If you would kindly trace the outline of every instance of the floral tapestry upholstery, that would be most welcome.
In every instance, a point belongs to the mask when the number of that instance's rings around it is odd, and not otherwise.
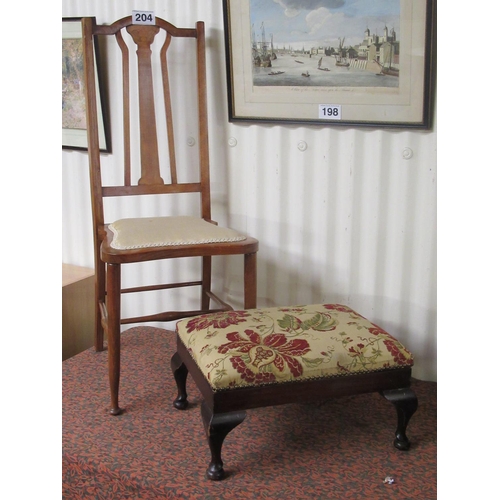
[[[336,303],[223,312],[199,316],[179,321],[176,329],[178,337],[188,350],[214,391],[235,388],[330,377],[382,370],[410,367],[414,364],[412,354],[395,338],[348,307]]]

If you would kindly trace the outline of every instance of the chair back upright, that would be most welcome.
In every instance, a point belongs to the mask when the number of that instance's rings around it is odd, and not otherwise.
[[[93,220],[96,241],[103,241],[105,230],[105,220],[103,198],[110,197],[180,193],[200,193],[200,216],[206,220],[211,221],[207,104],[205,44],[204,22],[197,22],[196,28],[178,28],[157,16],[154,25],[133,24],[132,15],[108,25],[98,25],[94,18],[84,18],[82,22],[84,53],[85,86],[87,105],[88,148],[90,168]],[[113,102],[121,101],[123,121],[123,182],[103,186],[98,135],[97,79],[95,60],[96,37],[107,37],[115,39],[119,49],[114,51],[120,57],[122,98],[118,100],[113,94]],[[199,178],[194,182],[181,182],[178,173],[174,121],[172,103],[176,102],[171,94],[169,59],[169,50],[175,38],[190,38],[195,40],[195,56],[183,60],[196,60],[196,85],[198,120],[198,138]],[[131,149],[132,144],[139,144],[140,150],[139,158],[140,166],[135,166]],[[159,137],[158,124],[163,117],[167,137]],[[168,144],[168,158],[161,157],[159,142]],[[133,122],[134,106],[138,107],[138,126]],[[155,81],[161,81],[161,91],[155,93]],[[169,166],[165,176],[159,166],[164,163]],[[141,171],[138,180],[133,180],[133,172]],[[137,74],[137,81],[131,80],[131,74]],[[134,131],[138,131],[138,137],[133,137]],[[111,51],[107,50],[108,57]]]

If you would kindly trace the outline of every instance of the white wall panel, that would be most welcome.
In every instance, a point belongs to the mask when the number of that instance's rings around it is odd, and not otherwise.
[[[349,305],[396,336],[414,352],[416,360],[414,375],[418,378],[436,381],[436,132],[379,130],[357,128],[282,126],[246,124],[239,125],[228,123],[225,70],[222,2],[201,0],[177,1],[112,1],[63,0],[63,17],[94,15],[99,23],[109,23],[131,13],[132,9],[149,10],[181,27],[191,27],[198,19],[206,22],[210,132],[214,219],[259,238],[258,269],[258,306],[267,306],[332,301]],[[63,261],[85,266],[93,266],[87,153],[63,151]],[[242,258],[216,259],[216,288],[238,307],[242,305]],[[187,273],[189,269],[169,265],[164,271],[157,263],[143,269],[132,269],[126,279],[134,283],[158,274]],[[112,114],[113,155],[103,157],[103,170],[111,170],[113,162],[121,157],[116,130],[119,120]],[[196,153],[186,145],[188,137],[197,137],[196,124],[187,119],[183,126],[184,136],[177,136],[178,148],[186,148],[185,157]],[[142,298],[134,304],[124,301],[124,314],[130,309],[153,310],[160,298]],[[159,207],[153,202],[146,212],[155,213]],[[404,159],[406,147],[414,153],[410,159]],[[115,79],[112,70],[109,76],[110,86]],[[194,298],[185,296],[182,300],[189,301]]]

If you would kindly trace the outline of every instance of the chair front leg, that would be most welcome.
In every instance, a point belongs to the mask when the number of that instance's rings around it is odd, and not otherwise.
[[[120,333],[121,281],[121,269],[119,264],[107,264],[107,302],[108,320],[107,325],[108,341],[108,365],[111,400],[111,406],[110,413],[114,415],[122,414],[122,410],[119,406],[118,402],[120,375]]]

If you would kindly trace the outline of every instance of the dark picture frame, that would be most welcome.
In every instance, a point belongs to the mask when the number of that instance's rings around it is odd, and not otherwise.
[[[229,122],[249,122],[429,129],[431,120],[434,38],[435,0],[370,0],[370,12],[354,11],[344,12],[341,1],[310,0],[303,2],[304,8],[299,0],[222,0],[223,6]]]
[[[87,151],[88,147],[85,110],[85,101],[83,67],[82,17],[73,17],[69,18],[62,18],[62,149]],[[109,133],[109,121],[107,117],[103,90],[99,76],[98,51],[96,42],[95,59],[99,85],[96,90],[98,102],[98,108],[100,113],[98,122],[99,130],[99,143],[101,152],[110,153],[111,147]]]

